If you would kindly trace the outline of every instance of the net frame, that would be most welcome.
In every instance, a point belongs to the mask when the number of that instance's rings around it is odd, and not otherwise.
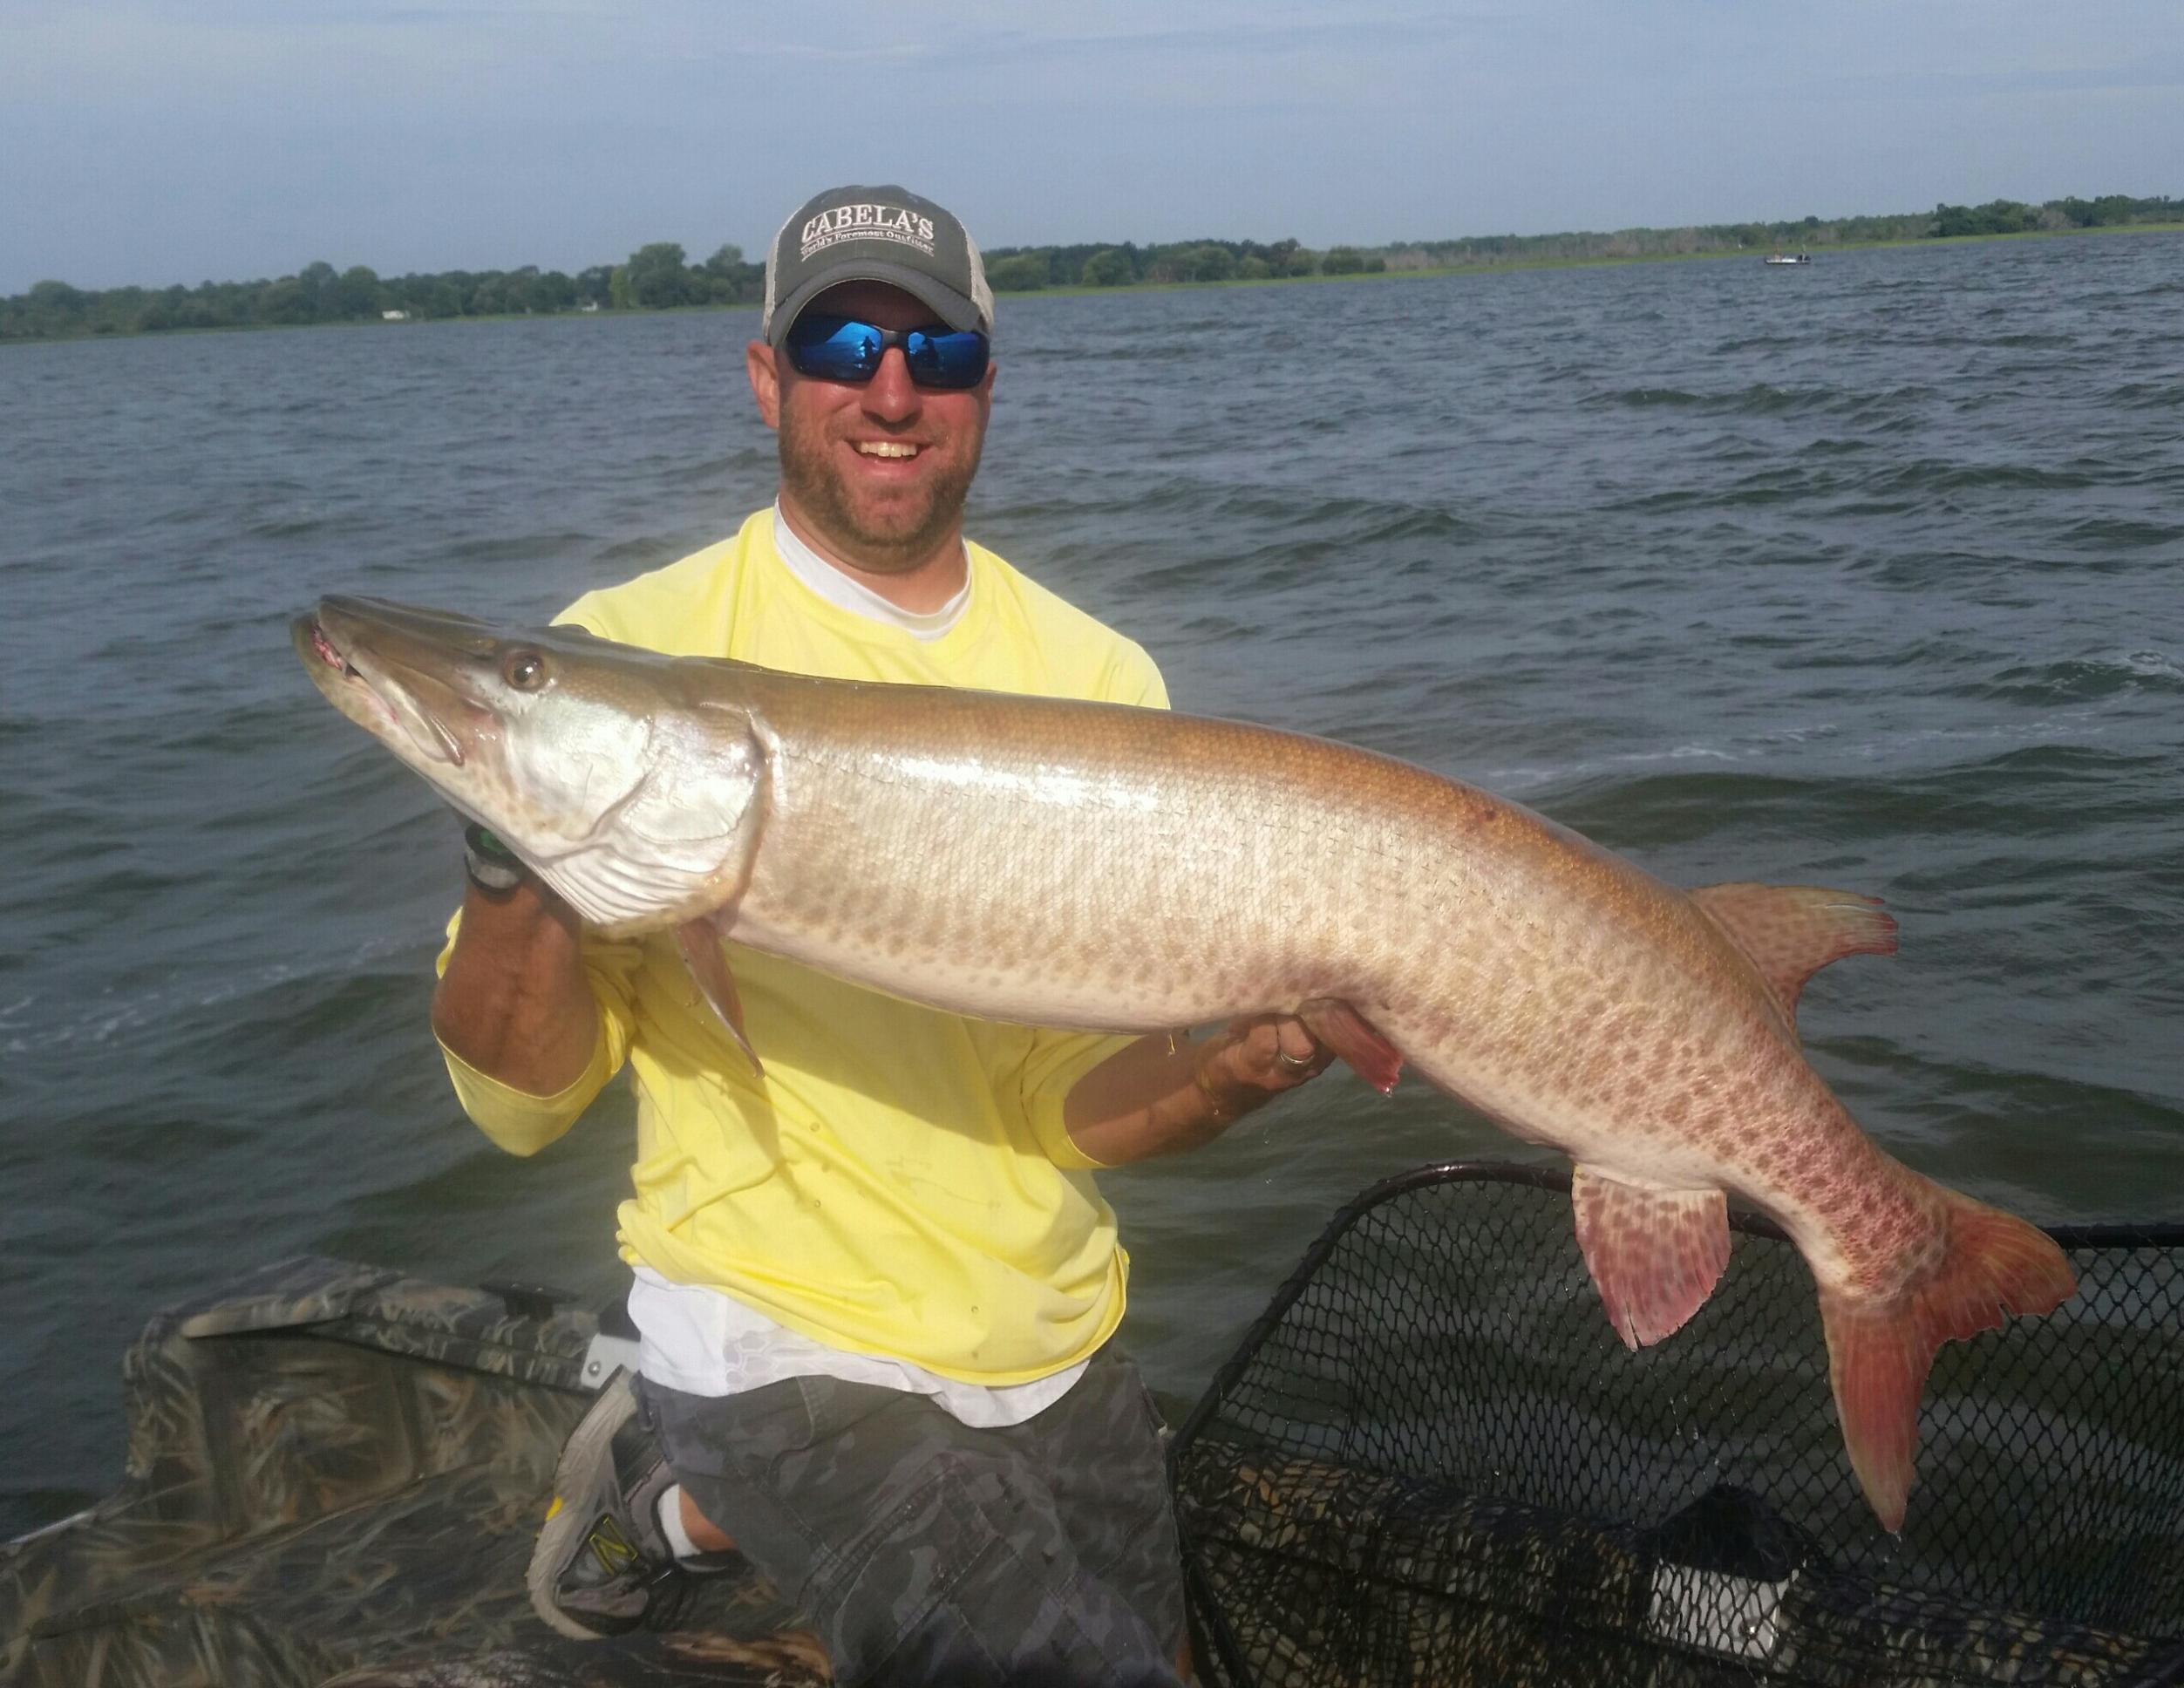
[[[1922,1409],[1918,1481],[1901,1537],[1879,1530],[1841,1452],[1811,1276],[1779,1227],[1759,1214],[1732,1212],[1732,1259],[1715,1295],[1684,1330],[1650,1350],[1624,1351],[1602,1313],[1572,1234],[1567,1168],[1458,1160],[1376,1183],[1337,1212],[1221,1367],[1170,1447],[1196,1657],[1207,1681],[1277,1688],[1322,1683],[1920,1684],[1987,1681],[2124,1684],[2184,1681],[2184,1224],[2052,1227],[2080,1276],[2080,1292],[2059,1311],[1942,1349]]]

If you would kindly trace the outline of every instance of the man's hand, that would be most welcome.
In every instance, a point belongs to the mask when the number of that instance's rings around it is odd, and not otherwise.
[[[1334,1057],[1298,1019],[1290,1016],[1266,1015],[1245,1018],[1204,1038],[1183,1041],[1160,1035],[1140,1038],[1087,1072],[1071,1091],[1065,1105],[1065,1122],[1071,1139],[1089,1158],[1106,1165],[1118,1165],[1193,1147],[1211,1140],[1244,1114],[1323,1071]]]
[[[1238,1101],[1238,1114],[1319,1074],[1334,1060],[1334,1053],[1318,1042],[1299,1018],[1264,1014],[1240,1019],[1200,1045],[1203,1053],[1197,1068],[1197,1083],[1216,1104],[1224,1099]]]
[[[477,1071],[530,1096],[555,1096],[579,1079],[589,1064],[598,1033],[597,1011],[581,960],[582,922],[573,909],[527,874],[512,890],[499,894],[469,884],[456,941],[432,1007],[434,1031],[446,1047]]]

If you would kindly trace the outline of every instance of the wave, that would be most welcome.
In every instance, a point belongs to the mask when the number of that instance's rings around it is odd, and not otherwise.
[[[1840,499],[1828,514],[1840,517],[1900,514],[1929,508],[1936,495],[1971,492],[2066,493],[2111,485],[2118,477],[2104,464],[2053,466],[2028,463],[1965,463],[1930,458],[1874,463],[1861,473],[1840,473],[1819,466],[1823,459],[1843,459],[1858,454],[1857,443],[1832,439],[1808,443],[1788,459],[1775,452],[1779,465],[1720,485],[1671,487],[1617,500],[1605,507],[1616,511],[1647,513],[1771,505],[1793,500]],[[2088,539],[2097,545],[2166,543],[2178,532],[2164,524],[2094,518],[2063,530],[2065,540]]]
[[[2184,664],[2158,650],[2146,650],[2118,653],[2107,658],[2077,658],[2012,666],[1985,680],[1941,688],[1946,694],[1988,701],[2030,704],[2092,703],[2136,693],[2166,697],[2184,693]]]
[[[1596,393],[1585,401],[1589,408],[1689,411],[1743,418],[1816,415],[1840,417],[1878,428],[1907,423],[1915,412],[1941,396],[1935,389],[1922,385],[1902,385],[1872,391],[1829,386],[1792,386],[1763,383],[1721,391],[1696,391],[1678,386],[1625,387]]]
[[[359,1004],[378,1005],[391,997],[410,1009],[422,1004],[431,950],[413,933],[378,936],[335,953],[256,966],[231,977],[175,976],[166,982],[84,997],[11,990],[0,1004],[0,1055],[20,1058],[143,1043],[146,1034],[220,1031],[222,1042],[210,1061],[238,1079],[254,1076],[257,1064],[323,1037],[344,1040],[355,1033]],[[450,909],[459,893],[450,885]]]
[[[2184,528],[2170,523],[2106,516],[2087,518],[2068,524],[2062,530],[2062,536],[2071,543],[2092,549],[2138,549],[2171,547],[2184,538]]]
[[[2107,402],[2129,409],[2152,409],[2167,410],[2184,408],[2184,383],[2173,380],[2160,382],[2131,382],[2112,389],[2105,395]]]
[[[605,542],[601,536],[583,531],[559,531],[454,541],[448,544],[443,555],[449,563],[537,561],[547,556],[585,552]]]
[[[2028,463],[1972,464],[1922,458],[1874,475],[1872,484],[1880,489],[1929,492],[1994,488],[2044,491],[2073,491],[2101,483],[2101,475],[2087,469],[2057,469]]]
[[[304,538],[327,530],[332,525],[330,517],[320,515],[294,515],[266,519],[249,524],[242,530],[245,536],[253,539],[283,541]]]

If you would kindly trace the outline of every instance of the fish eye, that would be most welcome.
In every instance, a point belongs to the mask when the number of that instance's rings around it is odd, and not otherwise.
[[[545,658],[538,651],[528,649],[518,649],[509,652],[503,659],[502,676],[507,684],[519,691],[536,691],[544,685],[548,676]]]

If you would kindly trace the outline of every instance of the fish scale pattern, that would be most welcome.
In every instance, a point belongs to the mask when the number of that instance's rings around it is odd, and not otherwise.
[[[2142,1685],[2184,1680],[2184,1229],[2058,1229],[2082,1288],[2060,1310],[1943,1350],[1921,1418],[1920,1478],[1900,1537],[1878,1529],[1842,1453],[1808,1276],[1770,1221],[1736,1214],[1731,1270],[1690,1325],[1654,1349],[1626,1353],[1601,1310],[1572,1236],[1567,1173],[1478,1162],[1425,1169],[1374,1188],[1338,1214],[1199,1404],[1172,1449],[1200,1669],[1208,1682],[1275,1688],[1389,1684],[1813,1685],[1865,1688],[1969,1683]]]

